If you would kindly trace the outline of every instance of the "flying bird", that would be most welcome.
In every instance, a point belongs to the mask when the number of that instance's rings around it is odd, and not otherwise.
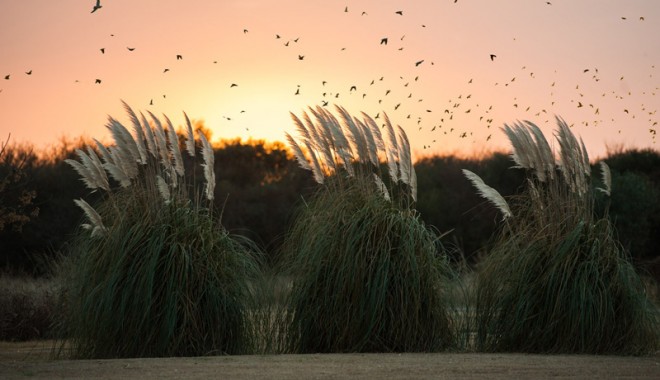
[[[164,73],[168,72],[170,70],[167,68],[165,68],[163,72]]]
[[[298,59],[301,60],[303,60],[304,59],[304,55],[298,55]]]
[[[182,55],[178,54],[176,56],[177,61],[178,60],[182,60]]]
[[[134,51],[136,49],[134,48],[128,47],[126,48],[130,51]]]
[[[352,87],[351,85],[349,92],[355,90],[357,90],[356,86],[354,84]]]
[[[32,74],[32,70],[30,70],[24,73],[28,74],[26,75],[31,75]]]
[[[383,44],[387,45],[388,41],[388,40],[387,36],[386,38],[382,38],[380,42],[381,46]]]
[[[101,84],[101,79],[96,79],[95,82],[95,84]]]
[[[245,34],[248,33],[248,29],[243,29],[243,33]]]
[[[416,67],[423,63],[425,61],[423,60],[419,60],[421,61],[417,61],[415,64]]]
[[[10,74],[7,74],[4,78],[5,80],[9,80],[10,78]]]
[[[399,15],[403,15],[403,11],[396,11],[395,13]]]
[[[99,9],[102,8],[101,3],[100,5],[100,0],[97,0],[95,5],[93,7],[92,11],[89,13],[93,13]]]
[[[233,82],[230,86],[230,88],[235,87],[239,86],[238,85],[234,83]]]
[[[100,48],[101,53],[104,54],[105,52],[105,48]]]
[[[494,61],[494,58],[496,58],[496,55],[494,54],[490,54],[490,57],[491,61]]]

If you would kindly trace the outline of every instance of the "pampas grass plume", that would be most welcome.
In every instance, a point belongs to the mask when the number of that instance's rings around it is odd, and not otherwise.
[[[606,163],[605,161],[601,161],[600,164],[601,171],[603,179],[604,188],[598,188],[598,190],[603,192],[604,193],[608,196],[612,195],[611,194],[611,172],[609,167]]]
[[[74,201],[84,212],[87,217],[92,224],[82,225],[88,229],[92,229],[92,237],[97,236],[104,235],[107,231],[107,230],[102,221],[101,217],[92,206],[82,199],[74,200]]]
[[[498,208],[503,215],[503,220],[505,220],[513,215],[508,204],[498,191],[491,187],[485,184],[483,180],[477,175],[469,170],[463,169],[464,175],[471,181],[473,185],[477,188],[478,192],[481,196],[489,201]]]
[[[204,161],[204,171],[205,177],[207,184],[205,192],[207,199],[212,200],[214,199],[215,180],[214,163],[214,154],[213,149],[206,137],[203,133],[199,133],[199,136],[202,143],[202,154]]]

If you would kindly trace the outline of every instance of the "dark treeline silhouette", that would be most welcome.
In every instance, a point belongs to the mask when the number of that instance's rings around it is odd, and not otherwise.
[[[91,204],[100,201],[102,194],[88,192],[78,175],[64,160],[76,157],[75,150],[86,144],[83,140],[63,141],[49,152],[36,154],[30,146],[9,145],[0,159],[0,181],[17,172],[21,172],[20,180],[0,190],[0,210],[6,210],[13,206],[18,196],[26,192],[34,195],[25,213],[30,219],[19,228],[6,227],[0,230],[0,271],[19,271],[38,275],[44,272],[52,258],[66,251],[66,245],[76,231],[82,219],[82,211],[73,203],[73,199],[84,198]],[[226,140],[215,147],[216,194],[214,206],[222,218],[222,224],[231,232],[249,237],[264,249],[271,258],[276,252],[296,210],[317,187],[310,173],[300,168],[290,152],[283,144],[257,141]],[[416,206],[424,222],[444,233],[443,242],[458,258],[463,257],[472,265],[488,252],[490,238],[499,226],[501,215],[488,203],[478,196],[469,181],[463,175],[460,169],[470,169],[505,196],[514,195],[522,188],[524,173],[518,169],[512,169],[513,162],[507,153],[493,153],[479,158],[461,158],[453,156],[436,156],[423,158],[415,164],[418,180],[418,202]],[[660,246],[660,155],[656,150],[633,150],[611,152],[605,159],[612,171],[612,195],[609,200],[597,191],[596,211],[602,214],[609,203],[609,215],[615,223],[620,240],[638,266],[651,271],[657,279],[660,275],[660,256],[656,247]],[[599,168],[593,166],[593,187],[601,186]],[[38,207],[38,215],[30,212]]]

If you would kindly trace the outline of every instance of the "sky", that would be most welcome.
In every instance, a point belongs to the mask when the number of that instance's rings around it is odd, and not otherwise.
[[[83,137],[111,141],[105,126],[109,115],[130,126],[122,100],[138,111],[168,116],[176,126],[184,123],[183,111],[193,120],[203,120],[215,140],[237,138],[285,141],[284,132],[296,134],[289,112],[300,116],[308,107],[341,105],[355,116],[365,112],[381,123],[383,113],[407,132],[415,158],[437,154],[480,154],[495,150],[510,150],[501,126],[529,119],[551,138],[556,127],[555,115],[563,118],[583,140],[592,158],[604,156],[609,149],[658,147],[655,131],[660,129],[660,1],[654,0],[414,0],[306,0],[195,0],[100,0],[102,7],[91,13],[96,0],[1,0],[0,5],[0,137],[42,149],[67,138]]]

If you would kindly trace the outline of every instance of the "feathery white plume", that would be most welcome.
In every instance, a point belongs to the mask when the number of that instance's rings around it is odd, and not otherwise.
[[[97,213],[95,209],[85,201],[83,199],[75,200],[74,201],[84,212],[91,224],[84,224],[83,227],[92,230],[92,237],[105,235],[107,233],[107,229],[103,224],[101,216]]]
[[[213,149],[211,145],[208,141],[206,137],[203,133],[199,132],[199,137],[202,144],[202,154],[204,161],[203,168],[204,166],[204,172],[207,183],[206,187],[205,192],[207,199],[212,200],[214,199],[215,180],[214,163],[214,154]]]
[[[169,140],[170,152],[172,156],[173,161],[173,165],[177,174],[182,177],[184,176],[185,172],[184,173],[183,161],[179,146],[178,136],[169,118],[164,115],[164,117],[167,123],[167,131],[169,136]]]
[[[156,176],[156,181],[159,192],[164,200],[165,204],[169,204],[171,200],[171,195],[168,184],[167,185],[166,181],[159,175]]]
[[[597,188],[604,193],[608,196],[612,195],[611,194],[611,172],[609,167],[606,163],[605,161],[600,161],[600,165],[603,183],[604,184],[604,188]]]
[[[311,166],[307,160],[302,150],[295,140],[292,137],[292,136],[285,132],[285,135],[289,144],[293,150],[295,156],[300,167],[306,170],[312,170]]]
[[[144,132],[146,139],[146,146],[148,151],[154,158],[158,158],[159,156],[158,148],[157,144],[155,140],[154,132],[143,113],[140,114]]]
[[[186,145],[186,149],[188,153],[191,157],[195,157],[195,143],[193,131],[191,123],[186,113],[184,112],[185,119],[186,121],[186,125],[187,129],[186,130],[187,134]]]
[[[123,105],[131,120],[133,124],[133,128],[136,135],[135,140],[140,158],[139,162],[142,164],[146,164],[147,156],[145,142],[146,137],[144,131],[136,114],[128,104],[122,100]]]
[[[378,189],[386,200],[391,202],[391,199],[388,191],[387,188],[382,180],[376,173],[372,173],[376,185]]]
[[[491,187],[485,184],[481,178],[477,175],[469,170],[463,169],[464,174],[478,190],[478,192],[481,196],[489,201],[498,208],[503,215],[503,220],[504,220],[512,216],[510,208],[508,204],[498,191]]]
[[[167,143],[166,134],[164,129],[159,119],[154,116],[152,112],[148,112],[152,119],[155,125],[154,132],[154,136],[156,144],[158,148],[158,152],[160,156],[160,160],[163,166],[166,170],[171,172],[173,170],[173,166],[169,157],[169,151],[167,147]]]

